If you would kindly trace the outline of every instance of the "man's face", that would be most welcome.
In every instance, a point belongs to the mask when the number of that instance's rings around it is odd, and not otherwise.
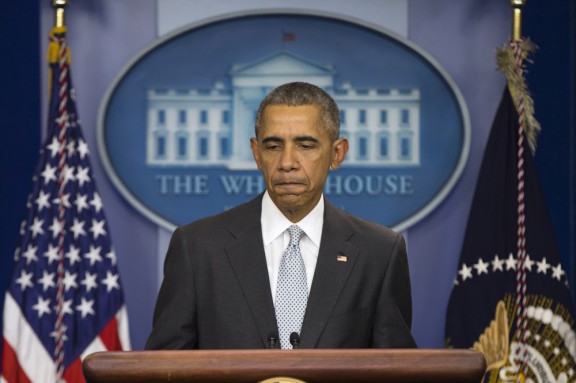
[[[261,127],[257,138],[251,138],[251,148],[258,167],[262,172],[271,199],[289,220],[296,222],[302,219],[315,207],[319,200],[330,168],[336,169],[341,165],[348,149],[348,142],[344,137],[332,142],[328,134],[321,126],[319,109],[315,106],[309,105],[298,106],[278,105],[269,105],[263,112]]]

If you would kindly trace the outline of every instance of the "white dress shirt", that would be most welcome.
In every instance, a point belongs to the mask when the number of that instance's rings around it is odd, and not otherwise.
[[[287,219],[274,203],[267,192],[263,195],[261,219],[263,241],[272,295],[274,303],[276,298],[276,290],[279,268],[283,254],[289,243],[289,237],[288,228],[295,223],[305,232],[300,241],[300,248],[306,270],[308,291],[309,294],[311,287],[318,256],[323,226],[324,208],[323,195],[314,209],[305,217],[301,221],[294,223]]]

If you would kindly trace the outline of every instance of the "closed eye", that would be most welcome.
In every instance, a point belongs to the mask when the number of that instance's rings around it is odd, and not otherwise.
[[[296,141],[299,148],[304,150],[308,150],[313,149],[319,146],[320,142],[315,137],[309,136],[299,136],[301,137],[296,137],[295,141]]]
[[[298,145],[299,148],[305,150],[310,150],[315,148],[317,146],[313,144],[307,144],[303,143]]]
[[[282,139],[281,139],[277,137],[268,137],[264,139],[263,139],[262,143],[263,143],[265,149],[274,151],[279,150],[282,148],[282,143],[283,143]]]
[[[268,150],[274,151],[281,150],[282,146],[278,144],[267,144],[266,146],[265,144],[265,149]]]

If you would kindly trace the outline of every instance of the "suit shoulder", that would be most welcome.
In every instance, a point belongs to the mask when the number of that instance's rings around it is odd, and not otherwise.
[[[260,222],[260,214],[261,208],[259,203],[261,199],[257,198],[251,201],[236,206],[230,209],[214,215],[202,218],[198,220],[179,227],[176,230],[187,234],[192,233],[199,235],[206,233],[215,233],[224,229],[228,228],[232,225],[238,225],[238,223],[253,224]]]
[[[342,210],[335,208],[335,211],[339,218],[348,223],[352,229],[355,237],[362,238],[368,240],[378,240],[395,241],[400,234],[389,228],[375,222],[364,219]]]

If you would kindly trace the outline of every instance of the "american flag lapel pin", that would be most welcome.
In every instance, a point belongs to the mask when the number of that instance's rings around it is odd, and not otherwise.
[[[347,260],[347,256],[342,255],[338,255],[337,257],[337,261],[342,262],[347,262],[348,258]]]

